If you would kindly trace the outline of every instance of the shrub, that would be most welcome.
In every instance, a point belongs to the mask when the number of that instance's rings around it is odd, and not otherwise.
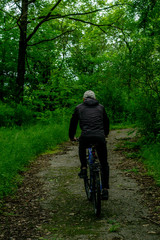
[[[12,127],[15,125],[21,126],[22,125],[28,125],[34,122],[34,113],[25,106],[21,104],[19,104],[13,107],[7,104],[0,102],[0,127]]]
[[[160,132],[160,127],[159,123],[160,121],[159,104],[157,100],[152,96],[150,96],[140,95],[137,99],[137,107],[136,112],[137,124],[139,128],[141,133],[147,137],[153,140],[155,140],[158,135]]]
[[[0,102],[0,127],[4,126],[7,127],[13,125],[14,113],[14,109],[8,105],[6,104],[2,104],[4,103]]]
[[[19,104],[15,107],[14,112],[14,122],[15,124],[20,126],[23,125],[28,125],[32,123],[34,119],[34,117],[33,119],[34,113],[25,106],[21,104]]]

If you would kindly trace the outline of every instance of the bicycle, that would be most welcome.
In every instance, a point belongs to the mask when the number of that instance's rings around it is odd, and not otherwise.
[[[84,182],[85,190],[87,197],[88,200],[93,202],[94,212],[96,216],[100,216],[101,212],[101,187],[101,173],[100,169],[101,167],[97,156],[96,151],[95,145],[90,145],[88,149],[87,162],[87,174],[85,178],[84,177]]]

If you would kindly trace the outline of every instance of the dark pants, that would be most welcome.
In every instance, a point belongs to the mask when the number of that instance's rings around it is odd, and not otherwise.
[[[79,140],[79,155],[81,164],[81,168],[86,167],[87,167],[86,154],[86,148],[89,147],[89,144],[96,144],[96,148],[99,159],[101,166],[102,185],[102,188],[106,188],[109,189],[109,168],[107,158],[107,149],[105,139],[105,137],[101,136],[81,136]]]

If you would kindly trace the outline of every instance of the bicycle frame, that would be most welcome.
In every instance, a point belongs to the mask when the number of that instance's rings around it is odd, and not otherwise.
[[[98,172],[100,173],[100,165],[99,160],[97,163],[96,161],[97,157],[95,151],[95,146],[91,147],[89,147],[88,150],[88,165],[91,171]]]

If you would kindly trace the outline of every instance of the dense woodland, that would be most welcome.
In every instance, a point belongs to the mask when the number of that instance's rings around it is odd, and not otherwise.
[[[146,144],[153,144],[159,152],[160,128],[160,31],[160,19],[159,15],[160,5],[160,0],[120,0],[116,1],[98,0],[83,0],[79,1],[71,0],[2,0],[0,4],[0,124],[3,135],[8,131],[22,127],[27,128],[43,122],[47,125],[51,122],[67,122],[74,107],[81,102],[84,91],[90,89],[95,91],[97,98],[105,107],[112,124],[123,123],[133,123],[138,129]]]

